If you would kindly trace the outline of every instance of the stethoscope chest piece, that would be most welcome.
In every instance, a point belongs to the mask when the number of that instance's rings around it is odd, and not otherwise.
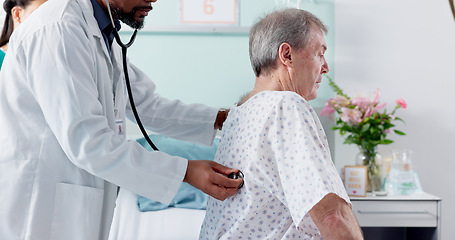
[[[233,172],[228,175],[227,177],[231,179],[236,179],[240,178],[242,179],[242,183],[241,183],[238,188],[239,190],[242,186],[243,188],[244,182],[244,175],[239,169],[239,172],[237,173]]]

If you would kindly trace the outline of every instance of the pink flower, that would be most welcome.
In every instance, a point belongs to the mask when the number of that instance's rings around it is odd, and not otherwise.
[[[377,111],[383,108],[388,104],[385,103],[379,104],[379,100],[381,93],[380,89],[378,88],[375,93],[373,102],[372,103],[373,107],[374,105],[374,112],[379,112]]]
[[[368,107],[365,112],[363,117],[364,119],[370,117],[372,114],[373,116],[374,111],[375,110],[370,107]]]
[[[344,107],[348,107],[350,103],[348,99],[345,97],[340,95],[336,95],[334,99],[332,99],[332,102],[334,102],[335,107],[339,108]]]
[[[381,93],[380,89],[378,88],[375,93],[373,103],[373,105],[377,105],[375,104],[379,103],[379,100]]]
[[[321,114],[322,115],[330,115],[330,119],[332,119],[332,114],[336,115],[336,125],[333,129],[338,129],[342,134],[347,133],[349,134],[346,143],[353,143],[358,145],[362,145],[366,142],[373,145],[378,144],[386,144],[394,141],[386,139],[387,134],[392,134],[394,133],[392,121],[399,119],[393,116],[398,108],[406,108],[407,106],[404,100],[400,98],[396,101],[396,105],[392,112],[388,113],[386,109],[386,103],[380,103],[381,92],[378,88],[374,93],[373,97],[369,97],[359,96],[355,98],[351,98],[344,94],[340,88],[329,78],[332,87],[336,93],[340,93],[341,96],[336,96],[326,102]],[[404,135],[402,131],[395,130],[395,134]],[[370,131],[361,131],[368,127]],[[381,140],[385,139],[388,141],[382,142]],[[371,120],[366,121],[367,118]]]
[[[376,105],[375,109],[376,111],[376,112],[381,109],[385,107],[387,104],[385,103],[380,104]]]
[[[352,104],[356,106],[358,106],[361,111],[366,111],[368,107],[370,104],[370,100],[367,98],[361,97],[357,97],[352,99]]]
[[[357,107],[353,109],[347,108],[342,108],[341,111],[340,117],[343,122],[348,123],[350,122],[356,125],[362,121],[361,116],[362,118],[362,113]]]
[[[321,116],[323,116],[328,115],[330,119],[330,120],[334,120],[332,119],[332,115],[335,111],[335,110],[330,103],[331,100],[330,100],[326,102],[323,109],[321,110],[320,115]]]
[[[400,98],[396,100],[396,103],[401,107],[404,109],[406,109],[407,105],[405,101],[401,98]]]
[[[378,104],[374,107],[373,108],[370,116],[374,114],[375,113],[379,112],[379,110],[383,108],[388,104],[385,103],[381,103],[383,104]]]
[[[352,104],[358,107],[363,114],[363,119],[370,117],[374,114],[378,112],[378,111],[386,106],[386,103],[379,104],[380,92],[378,88],[375,93],[374,98],[372,101],[370,99],[363,97],[359,97],[355,98],[352,100]]]

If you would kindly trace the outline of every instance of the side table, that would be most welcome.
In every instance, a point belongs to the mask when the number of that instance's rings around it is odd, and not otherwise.
[[[441,198],[440,198],[424,192],[420,193],[415,193],[411,195],[381,196],[351,197],[351,201],[353,205],[353,210],[364,233],[365,239],[371,240],[380,239],[418,239],[439,240],[441,237]]]

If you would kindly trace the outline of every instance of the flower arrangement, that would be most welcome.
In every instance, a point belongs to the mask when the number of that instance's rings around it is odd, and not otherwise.
[[[349,144],[357,144],[361,150],[364,157],[363,164],[368,166],[369,174],[375,174],[379,175],[379,171],[375,161],[376,153],[378,144],[390,144],[394,142],[386,137],[388,134],[393,133],[400,135],[406,135],[403,132],[395,129],[394,121],[403,121],[401,118],[394,116],[397,109],[401,108],[406,109],[407,105],[403,99],[399,98],[396,102],[395,108],[390,113],[385,109],[386,103],[379,103],[380,94],[380,90],[377,89],[372,100],[365,97],[361,97],[351,98],[343,92],[341,88],[329,77],[326,75],[329,80],[329,84],[337,95],[326,102],[324,107],[321,111],[320,116],[328,115],[332,121],[332,115],[336,112],[335,126],[331,128],[338,131],[343,136],[347,135],[345,139],[344,143]]]

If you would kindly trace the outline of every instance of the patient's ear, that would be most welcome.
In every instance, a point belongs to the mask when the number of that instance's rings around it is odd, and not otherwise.
[[[292,63],[292,48],[288,43],[284,42],[279,47],[278,52],[278,56],[280,63],[288,67],[290,67]]]

